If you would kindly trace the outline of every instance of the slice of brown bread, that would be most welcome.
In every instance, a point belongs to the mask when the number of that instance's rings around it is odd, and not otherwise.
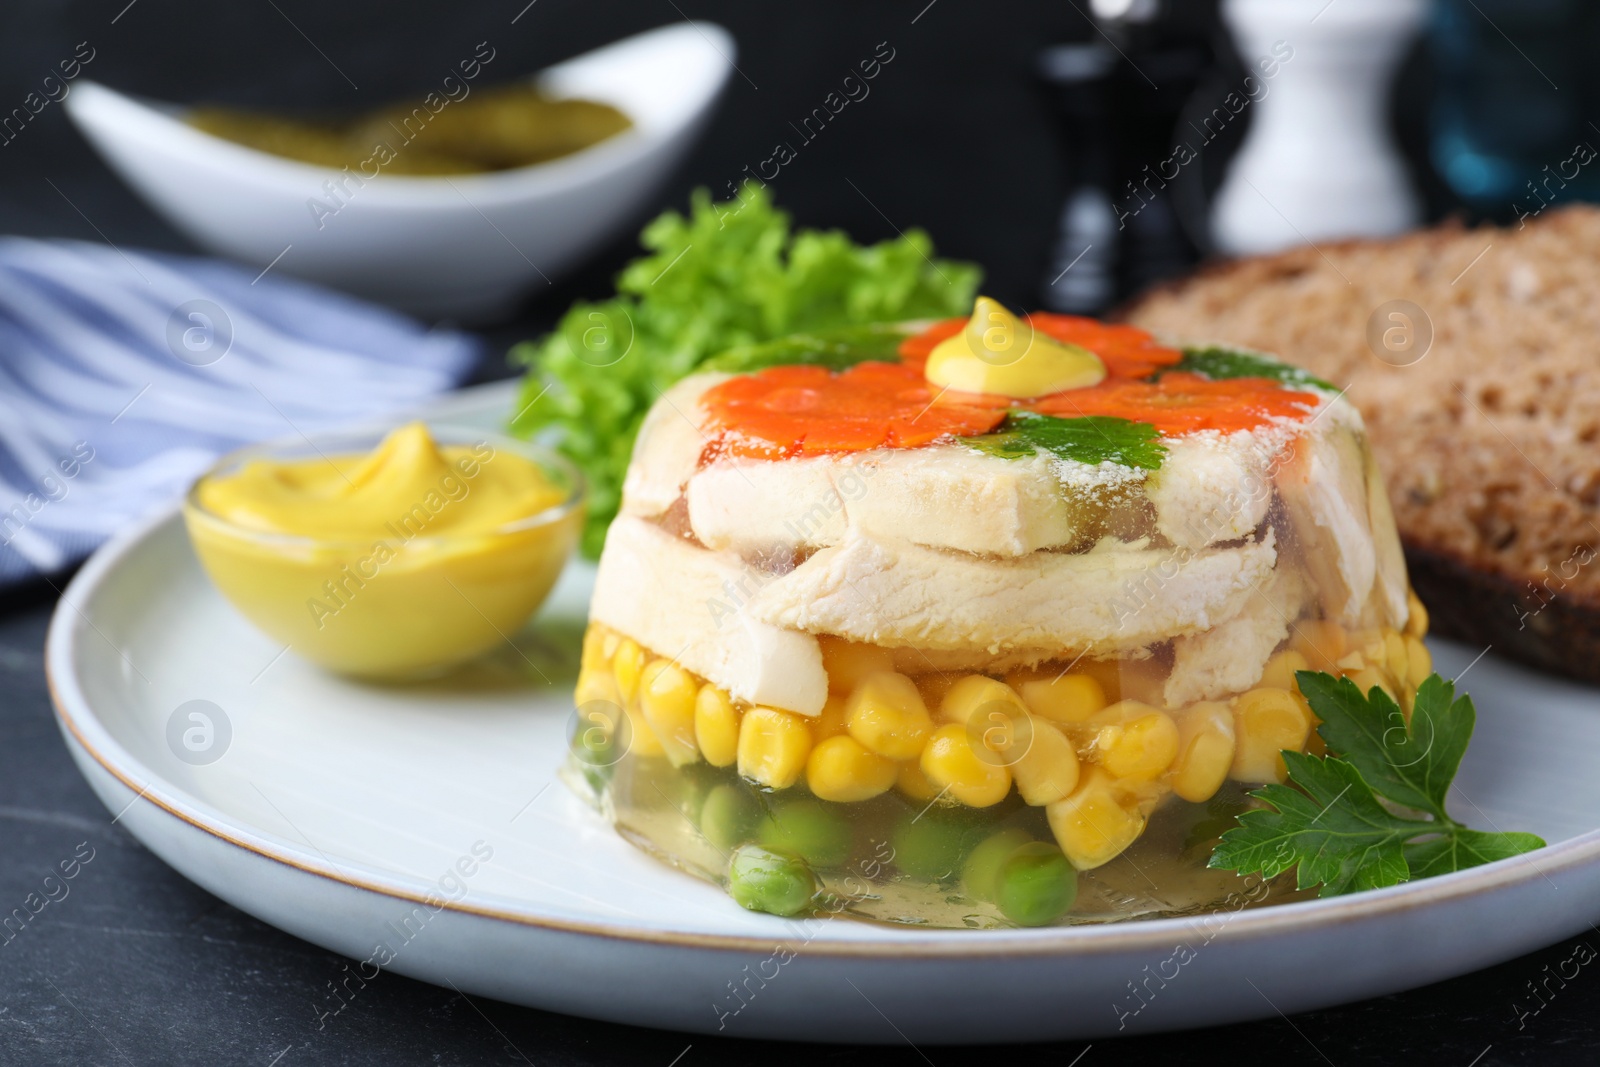
[[[1600,208],[1576,207],[1550,212],[1519,227],[1467,229],[1455,223],[1385,241],[1357,240],[1218,264],[1145,295],[1124,312],[1129,321],[1170,336],[1233,343],[1278,354],[1341,386],[1364,415],[1391,493],[1415,588],[1430,610],[1434,629],[1553,671],[1600,682]],[[1432,344],[1423,357],[1383,346],[1383,330],[1405,325],[1387,317],[1390,301],[1409,301],[1424,311],[1417,338],[1431,321]],[[1368,323],[1381,310],[1372,341]]]

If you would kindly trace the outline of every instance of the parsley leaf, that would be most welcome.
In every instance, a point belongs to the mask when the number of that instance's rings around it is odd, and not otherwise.
[[[1399,706],[1383,689],[1374,687],[1366,697],[1350,679],[1304,671],[1296,675],[1301,690],[1323,721],[1318,730],[1330,748],[1355,765],[1374,792],[1395,803],[1448,821],[1444,799],[1475,727],[1475,709],[1469,696],[1454,697],[1454,685],[1433,674],[1418,689],[1409,726]]]
[[[1108,461],[1125,466],[1151,470],[1159,469],[1166,453],[1158,431],[1150,424],[1109,416],[1091,416],[1063,418],[1019,410],[1010,412],[996,433],[960,439],[970,446],[986,453],[1008,459],[1033,458],[1041,448],[1061,458],[1093,465]]]
[[[1495,861],[1544,847],[1544,841],[1533,834],[1522,832],[1484,832],[1458,826],[1454,832],[1405,846],[1406,859],[1412,878],[1425,878]]]
[[[1213,380],[1247,377],[1271,378],[1288,386],[1312,387],[1338,393],[1337,387],[1299,367],[1284,363],[1265,354],[1219,346],[1209,346],[1201,348],[1187,348],[1180,363],[1163,369],[1161,374],[1177,371],[1197,373]]]
[[[781,365],[806,364],[824,366],[831,370],[843,370],[865,361],[897,361],[899,344],[909,335],[906,331],[889,326],[874,325],[796,334],[770,341],[731,348],[707,360],[704,369],[736,373],[747,373]]]
[[[1322,723],[1317,727],[1331,754],[1321,758],[1290,751],[1282,753],[1291,785],[1269,784],[1249,793],[1270,807],[1247,811],[1222,836],[1209,860],[1210,867],[1274,877],[1294,867],[1299,889],[1319,886],[1321,896],[1337,895],[1452,872],[1537,849],[1546,844],[1533,834],[1476,831],[1452,819],[1445,808],[1446,795],[1475,726],[1475,711],[1469,696],[1455,697],[1453,685],[1434,674],[1419,687],[1409,723],[1395,702],[1376,686],[1366,696],[1348,679],[1303,670],[1297,674],[1298,685]],[[1395,812],[1383,802],[1426,814],[1422,819]]]
[[[1210,866],[1275,876],[1297,866],[1299,888],[1321,884],[1324,896],[1405,882],[1409,872],[1402,845],[1426,826],[1392,814],[1378,802],[1351,764],[1335,758],[1321,759],[1287,751],[1283,758],[1298,789],[1273,783],[1251,793],[1277,810],[1249,810],[1238,817],[1239,827],[1225,833],[1214,852]]]

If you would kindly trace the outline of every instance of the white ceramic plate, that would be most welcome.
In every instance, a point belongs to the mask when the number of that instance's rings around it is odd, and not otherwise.
[[[630,115],[635,127],[572,155],[539,165],[486,174],[431,178],[378,173],[379,180],[348,179],[335,170],[277,157],[203,133],[182,121],[182,107],[141,101],[87,80],[76,85],[64,105],[77,126],[117,172],[167,220],[203,247],[250,264],[312,279],[427,315],[483,319],[504,312],[532,287],[546,285],[629,222],[693,144],[733,67],[735,46],[730,34],[715,24],[684,22],[636,35],[553,66],[534,79],[553,93],[607,101]],[[506,82],[522,75],[503,58],[487,63],[468,89]],[[336,197],[328,192],[330,180],[346,191]],[[461,94],[459,79],[447,89]]]
[[[1299,903],[1212,918],[1009,932],[921,931],[838,919],[795,922],[740,911],[718,890],[658,864],[619,839],[555,779],[570,711],[569,689],[592,571],[573,565],[535,626],[464,679],[410,688],[367,687],[327,676],[268,642],[219,599],[196,564],[176,512],[166,512],[104,547],[69,586],[51,627],[47,663],[63,734],[81,770],[119,821],[182,874],[245,911],[328,949],[459,990],[578,1015],[681,1030],[809,1040],[930,1043],[1055,1039],[1206,1025],[1299,1011],[1424,984],[1497,962],[1573,934],[1600,917],[1600,713],[1593,690],[1526,672],[1445,642],[1433,646],[1441,672],[1461,672],[1481,711],[1477,739],[1460,774],[1454,812],[1477,826],[1535,830],[1551,848],[1467,872],[1349,898]],[[177,757],[166,736],[175,709],[197,698],[222,708],[232,732],[221,758],[198,767]],[[496,423],[512,403],[504,386],[453,400],[449,416]]]

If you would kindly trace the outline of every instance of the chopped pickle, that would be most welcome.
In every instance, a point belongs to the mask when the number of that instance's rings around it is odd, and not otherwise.
[[[269,154],[334,169],[348,168],[364,179],[387,173],[417,176],[468,174],[522,167],[570,155],[630,128],[629,118],[611,105],[588,100],[552,98],[529,83],[482,88],[448,99],[433,93],[427,94],[437,106],[424,106],[421,100],[396,104],[353,118],[300,118],[220,107],[199,107],[188,112],[187,123],[204,132]]]

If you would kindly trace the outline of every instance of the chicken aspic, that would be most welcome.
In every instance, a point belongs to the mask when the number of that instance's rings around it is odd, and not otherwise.
[[[1406,707],[1432,666],[1421,641],[1427,618],[1410,591],[1389,505],[1357,412],[1331,385],[1258,352],[1166,343],[1138,329],[1059,315],[1018,316],[982,297],[969,318],[794,338],[728,352],[662,395],[646,419],[601,559],[577,691],[572,776],[630,840],[679,867],[725,886],[742,906],[787,915],[827,909],[887,921],[958,927],[1088,922],[1213,908],[1241,889],[1238,875],[1205,867],[1217,834],[1243,809],[1247,788],[1284,778],[1283,751],[1317,751],[1315,721],[1294,672],[1323,670],[1386,689]]]

